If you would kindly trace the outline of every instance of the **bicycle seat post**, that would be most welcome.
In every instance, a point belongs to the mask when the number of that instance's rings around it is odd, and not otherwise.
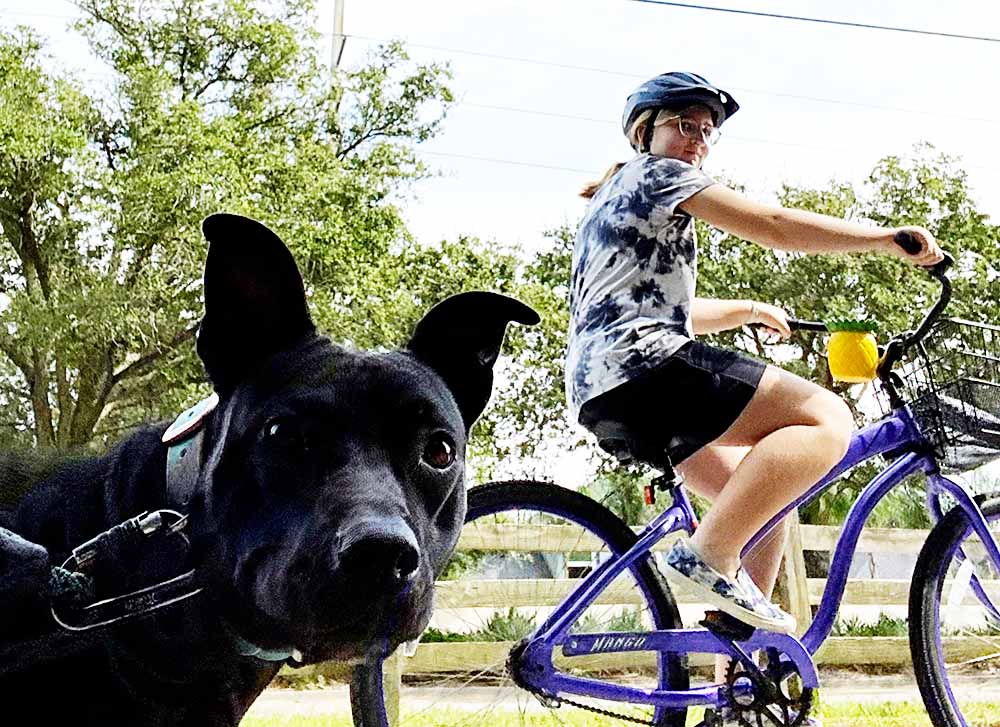
[[[677,501],[680,489],[683,485],[683,478],[674,468],[669,454],[665,453],[662,460],[655,465],[662,471],[660,475],[652,479],[644,488],[646,504],[654,505],[656,501],[656,491],[669,492],[673,500]]]

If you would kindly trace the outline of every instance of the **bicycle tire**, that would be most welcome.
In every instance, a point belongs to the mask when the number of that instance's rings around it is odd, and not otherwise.
[[[501,513],[531,513],[560,518],[572,522],[607,546],[612,553],[624,553],[637,541],[637,536],[621,519],[601,504],[577,492],[549,483],[525,480],[487,483],[470,489],[466,527],[474,527],[476,522]],[[681,622],[677,607],[669,588],[650,558],[640,562],[630,571],[646,609],[654,628],[680,628]],[[352,695],[356,723],[374,727],[382,727],[372,716],[385,713],[380,679],[356,680],[357,693]],[[680,690],[687,689],[689,684],[686,655],[670,653],[658,657],[654,678],[660,687]],[[684,727],[686,710],[650,710],[648,716],[658,727]],[[482,722],[476,722],[474,717],[464,716],[454,721],[465,725],[494,725],[496,718],[495,706],[489,706]],[[425,724],[426,717],[419,712],[408,720],[405,701],[401,706],[400,727],[418,723]],[[461,701],[462,697],[448,696],[450,703]],[[461,677],[468,685],[479,673],[470,678]],[[610,707],[619,703],[606,703],[601,706]],[[630,705],[621,705],[624,710]]]
[[[968,576],[972,572],[993,590],[1000,584],[1000,573],[990,565],[970,559],[964,567],[957,556],[960,548],[967,552],[976,552],[977,539],[960,508],[954,507],[932,530],[917,559],[909,596],[909,631],[910,647],[917,683],[926,709],[935,727],[976,727],[996,724],[1000,716],[983,698],[986,682],[981,675],[987,671],[993,682],[1000,664],[1000,623],[994,617],[979,622],[967,610],[978,603],[970,593]],[[993,532],[1000,535],[1000,500],[979,496],[978,500]],[[960,652],[959,645],[941,638],[964,635],[973,635],[972,646],[980,645],[994,656],[986,659]],[[983,709],[994,713],[985,716]],[[945,596],[945,585],[951,586]],[[979,603],[985,614],[989,612]]]

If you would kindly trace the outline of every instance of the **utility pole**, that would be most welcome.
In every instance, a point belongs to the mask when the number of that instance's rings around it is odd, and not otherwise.
[[[342,56],[346,38],[343,32],[344,0],[335,0],[334,9],[333,39],[331,61],[331,68],[336,69],[339,65]]]

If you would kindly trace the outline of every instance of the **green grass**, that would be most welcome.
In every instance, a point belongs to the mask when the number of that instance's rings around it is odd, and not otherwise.
[[[901,618],[896,618],[880,612],[878,620],[872,623],[866,622],[854,617],[844,619],[838,618],[834,625],[831,636],[869,637],[874,636],[904,637],[908,636],[908,620]]]
[[[887,703],[883,704],[847,704],[825,705],[817,710],[826,727],[931,727],[922,705],[913,703]],[[523,723],[517,714],[504,715],[500,712],[491,713],[489,727],[621,727],[622,723],[576,711],[558,710],[552,714],[525,715]],[[241,722],[242,727],[353,727],[348,715],[305,716],[287,715],[264,717],[248,717]],[[450,714],[443,709],[421,715],[419,721],[406,720],[405,727],[453,727],[468,723],[469,713],[457,712]],[[983,703],[976,715],[970,715],[976,724],[1000,727],[1000,703]],[[692,710],[687,724],[694,725],[700,718],[700,710]],[[992,721],[987,722],[987,715]]]

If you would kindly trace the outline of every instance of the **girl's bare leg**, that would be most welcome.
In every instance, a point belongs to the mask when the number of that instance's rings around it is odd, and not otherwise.
[[[739,447],[709,444],[687,459],[677,468],[684,477],[686,487],[711,500],[716,498],[749,451],[750,447]],[[771,533],[748,554],[742,563],[745,569],[764,594],[770,598],[777,576],[787,535],[787,521],[782,521]],[[729,659],[722,655],[716,657],[715,678],[718,683],[724,681]]]
[[[731,576],[740,565],[740,551],[755,533],[792,500],[813,485],[841,459],[846,451],[855,422],[843,400],[825,389],[770,365],[764,373],[755,395],[735,423],[723,435],[687,459],[678,467],[691,489],[714,501],[691,541],[706,563]],[[787,522],[782,522],[748,555],[742,565],[764,594],[771,597],[787,535]],[[716,661],[716,679],[722,682],[729,660],[720,656]]]
[[[753,398],[735,422],[712,445],[750,448],[718,492],[712,507],[702,520],[691,542],[707,564],[732,577],[740,565],[740,551],[756,532],[791,501],[814,484],[845,456],[854,423],[849,408],[839,397],[829,391],[773,366],[768,366]]]

